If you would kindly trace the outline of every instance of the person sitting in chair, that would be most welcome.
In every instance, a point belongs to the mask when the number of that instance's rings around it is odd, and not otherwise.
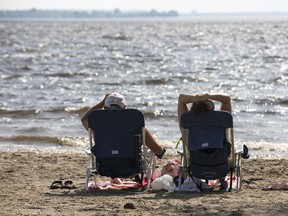
[[[217,94],[207,93],[205,94],[194,94],[196,95],[188,94],[180,94],[178,98],[178,115],[179,125],[182,135],[182,139],[187,139],[187,133],[186,135],[184,131],[182,131],[180,123],[182,114],[189,111],[188,105],[192,104],[191,108],[191,112],[195,114],[195,115],[199,115],[203,113],[208,111],[212,111],[216,108],[214,102],[216,101],[221,103],[220,108],[220,110],[226,111],[230,113],[232,112],[231,97],[227,94]],[[228,141],[225,144],[227,148],[227,155],[228,157],[231,153],[231,145]],[[202,151],[207,153],[211,153],[216,150],[212,148],[207,148],[200,151]],[[221,178],[220,181],[223,188],[227,187],[226,183],[224,182],[224,178]]]
[[[215,106],[213,101],[217,101],[221,103],[220,110],[222,110],[226,111],[230,113],[232,112],[231,97],[227,94],[217,94],[208,93],[204,94],[198,94],[194,95],[190,94],[180,94],[178,98],[178,119],[180,123],[181,114],[188,111],[188,105],[192,103],[191,111],[195,113],[196,114],[201,114],[202,112],[214,110]]]
[[[124,96],[118,93],[114,92],[115,93],[106,94],[103,100],[99,102],[99,103],[92,107],[82,116],[81,120],[82,124],[87,131],[88,131],[88,117],[91,112],[92,111],[96,109],[125,109],[127,106]],[[159,142],[145,126],[145,132],[146,144],[149,149],[160,159],[165,155],[166,149],[161,146]],[[121,183],[121,179],[112,179],[111,182],[114,183]]]
[[[220,108],[220,110],[226,111],[230,113],[232,112],[232,108],[231,99],[230,95],[221,93],[206,93],[204,94],[194,94],[196,95],[188,94],[180,94],[178,98],[178,117],[179,125],[183,138],[183,130],[182,132],[180,123],[182,114],[188,111],[189,111],[188,104],[192,104],[191,110],[194,114],[199,115],[204,112],[209,111],[213,111],[215,108],[214,100],[221,103]],[[231,146],[230,144],[228,147]]]

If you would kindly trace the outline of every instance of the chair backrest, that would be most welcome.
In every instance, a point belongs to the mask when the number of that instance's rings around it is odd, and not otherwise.
[[[121,177],[129,177],[136,174],[142,173],[143,171],[141,160],[141,142],[143,137],[142,130],[145,125],[143,113],[141,111],[134,109],[112,109],[110,110],[95,110],[90,113],[88,117],[88,125],[94,139],[94,145],[91,143],[91,151],[96,158],[96,172],[103,176],[108,176],[112,178]],[[91,138],[90,142],[93,142]]]
[[[189,150],[199,150],[209,148],[221,148],[226,140],[226,129],[233,128],[233,120],[232,116],[229,112],[223,111],[211,111],[205,112],[199,115],[196,115],[190,111],[185,113],[181,117],[181,127],[188,130],[189,137],[188,138],[188,144]]]
[[[233,120],[231,114],[227,112],[223,111],[209,111],[198,115],[196,115],[191,112],[184,113],[181,117],[181,127],[188,130],[188,146],[190,158],[189,163],[190,161],[189,170],[193,176],[198,178],[207,180],[221,178],[226,176],[228,171],[228,157],[230,153],[231,144],[227,143],[226,136],[226,129],[233,128]]]
[[[110,158],[119,157],[126,158],[137,157],[139,154],[139,142],[142,129],[145,125],[143,113],[136,109],[115,109],[111,110],[95,110],[90,113],[88,117],[88,125],[94,133],[94,149],[97,149],[92,153],[98,158]]]

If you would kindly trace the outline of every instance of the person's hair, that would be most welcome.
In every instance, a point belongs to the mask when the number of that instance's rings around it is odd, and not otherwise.
[[[126,106],[123,108],[121,107],[117,104],[111,104],[110,107],[105,106],[104,109],[111,110],[121,109],[125,109],[126,107]]]
[[[198,115],[204,112],[209,111],[209,109],[208,104],[203,101],[198,101],[200,102],[193,103],[192,108],[191,106],[191,110],[194,114]]]

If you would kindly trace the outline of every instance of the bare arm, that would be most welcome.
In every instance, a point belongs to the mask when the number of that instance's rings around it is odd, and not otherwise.
[[[89,109],[82,117],[81,120],[82,124],[87,131],[88,131],[89,127],[88,126],[88,117],[91,112],[92,111],[96,109],[103,109],[105,104],[105,101],[106,97],[110,94],[106,94],[108,95],[105,95],[104,99],[94,106]]]
[[[188,104],[197,102],[200,98],[200,96],[199,95],[185,94],[180,94],[178,98],[178,105],[177,109],[178,115],[178,121],[180,125],[180,123],[181,115],[185,112],[189,111],[188,110]]]
[[[232,108],[231,99],[230,95],[226,94],[206,94],[208,95],[208,99],[220,102],[221,103],[220,110],[224,110],[230,112],[230,113],[232,112]]]
[[[229,95],[227,94],[222,94],[218,93],[216,94],[208,93],[210,94],[198,94],[194,95],[190,94],[180,94],[178,98],[178,109],[177,107],[178,113],[178,121],[180,125],[180,122],[181,116],[183,113],[188,111],[188,104],[195,103],[198,101],[202,101],[211,100],[220,102],[221,104],[220,110],[224,110],[230,112],[231,114],[232,110],[231,99]]]

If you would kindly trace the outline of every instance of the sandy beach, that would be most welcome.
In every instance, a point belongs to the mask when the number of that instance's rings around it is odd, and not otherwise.
[[[103,191],[95,190],[87,192],[84,190],[85,174],[87,162],[87,156],[84,154],[72,153],[66,154],[60,153],[14,152],[0,152],[1,200],[1,211],[0,215],[70,215],[143,215],[245,215],[287,215],[288,209],[288,190],[263,190],[267,185],[279,182],[286,183],[288,178],[288,159],[271,160],[259,159],[251,159],[243,161],[243,186],[240,192],[186,192],[150,191],[145,194],[133,194],[126,191],[115,190],[111,191]],[[73,189],[50,189],[49,187],[55,179],[72,180],[77,188]],[[164,159],[156,161],[160,167],[174,156],[165,155]],[[126,203],[132,204],[133,208],[123,208]]]

